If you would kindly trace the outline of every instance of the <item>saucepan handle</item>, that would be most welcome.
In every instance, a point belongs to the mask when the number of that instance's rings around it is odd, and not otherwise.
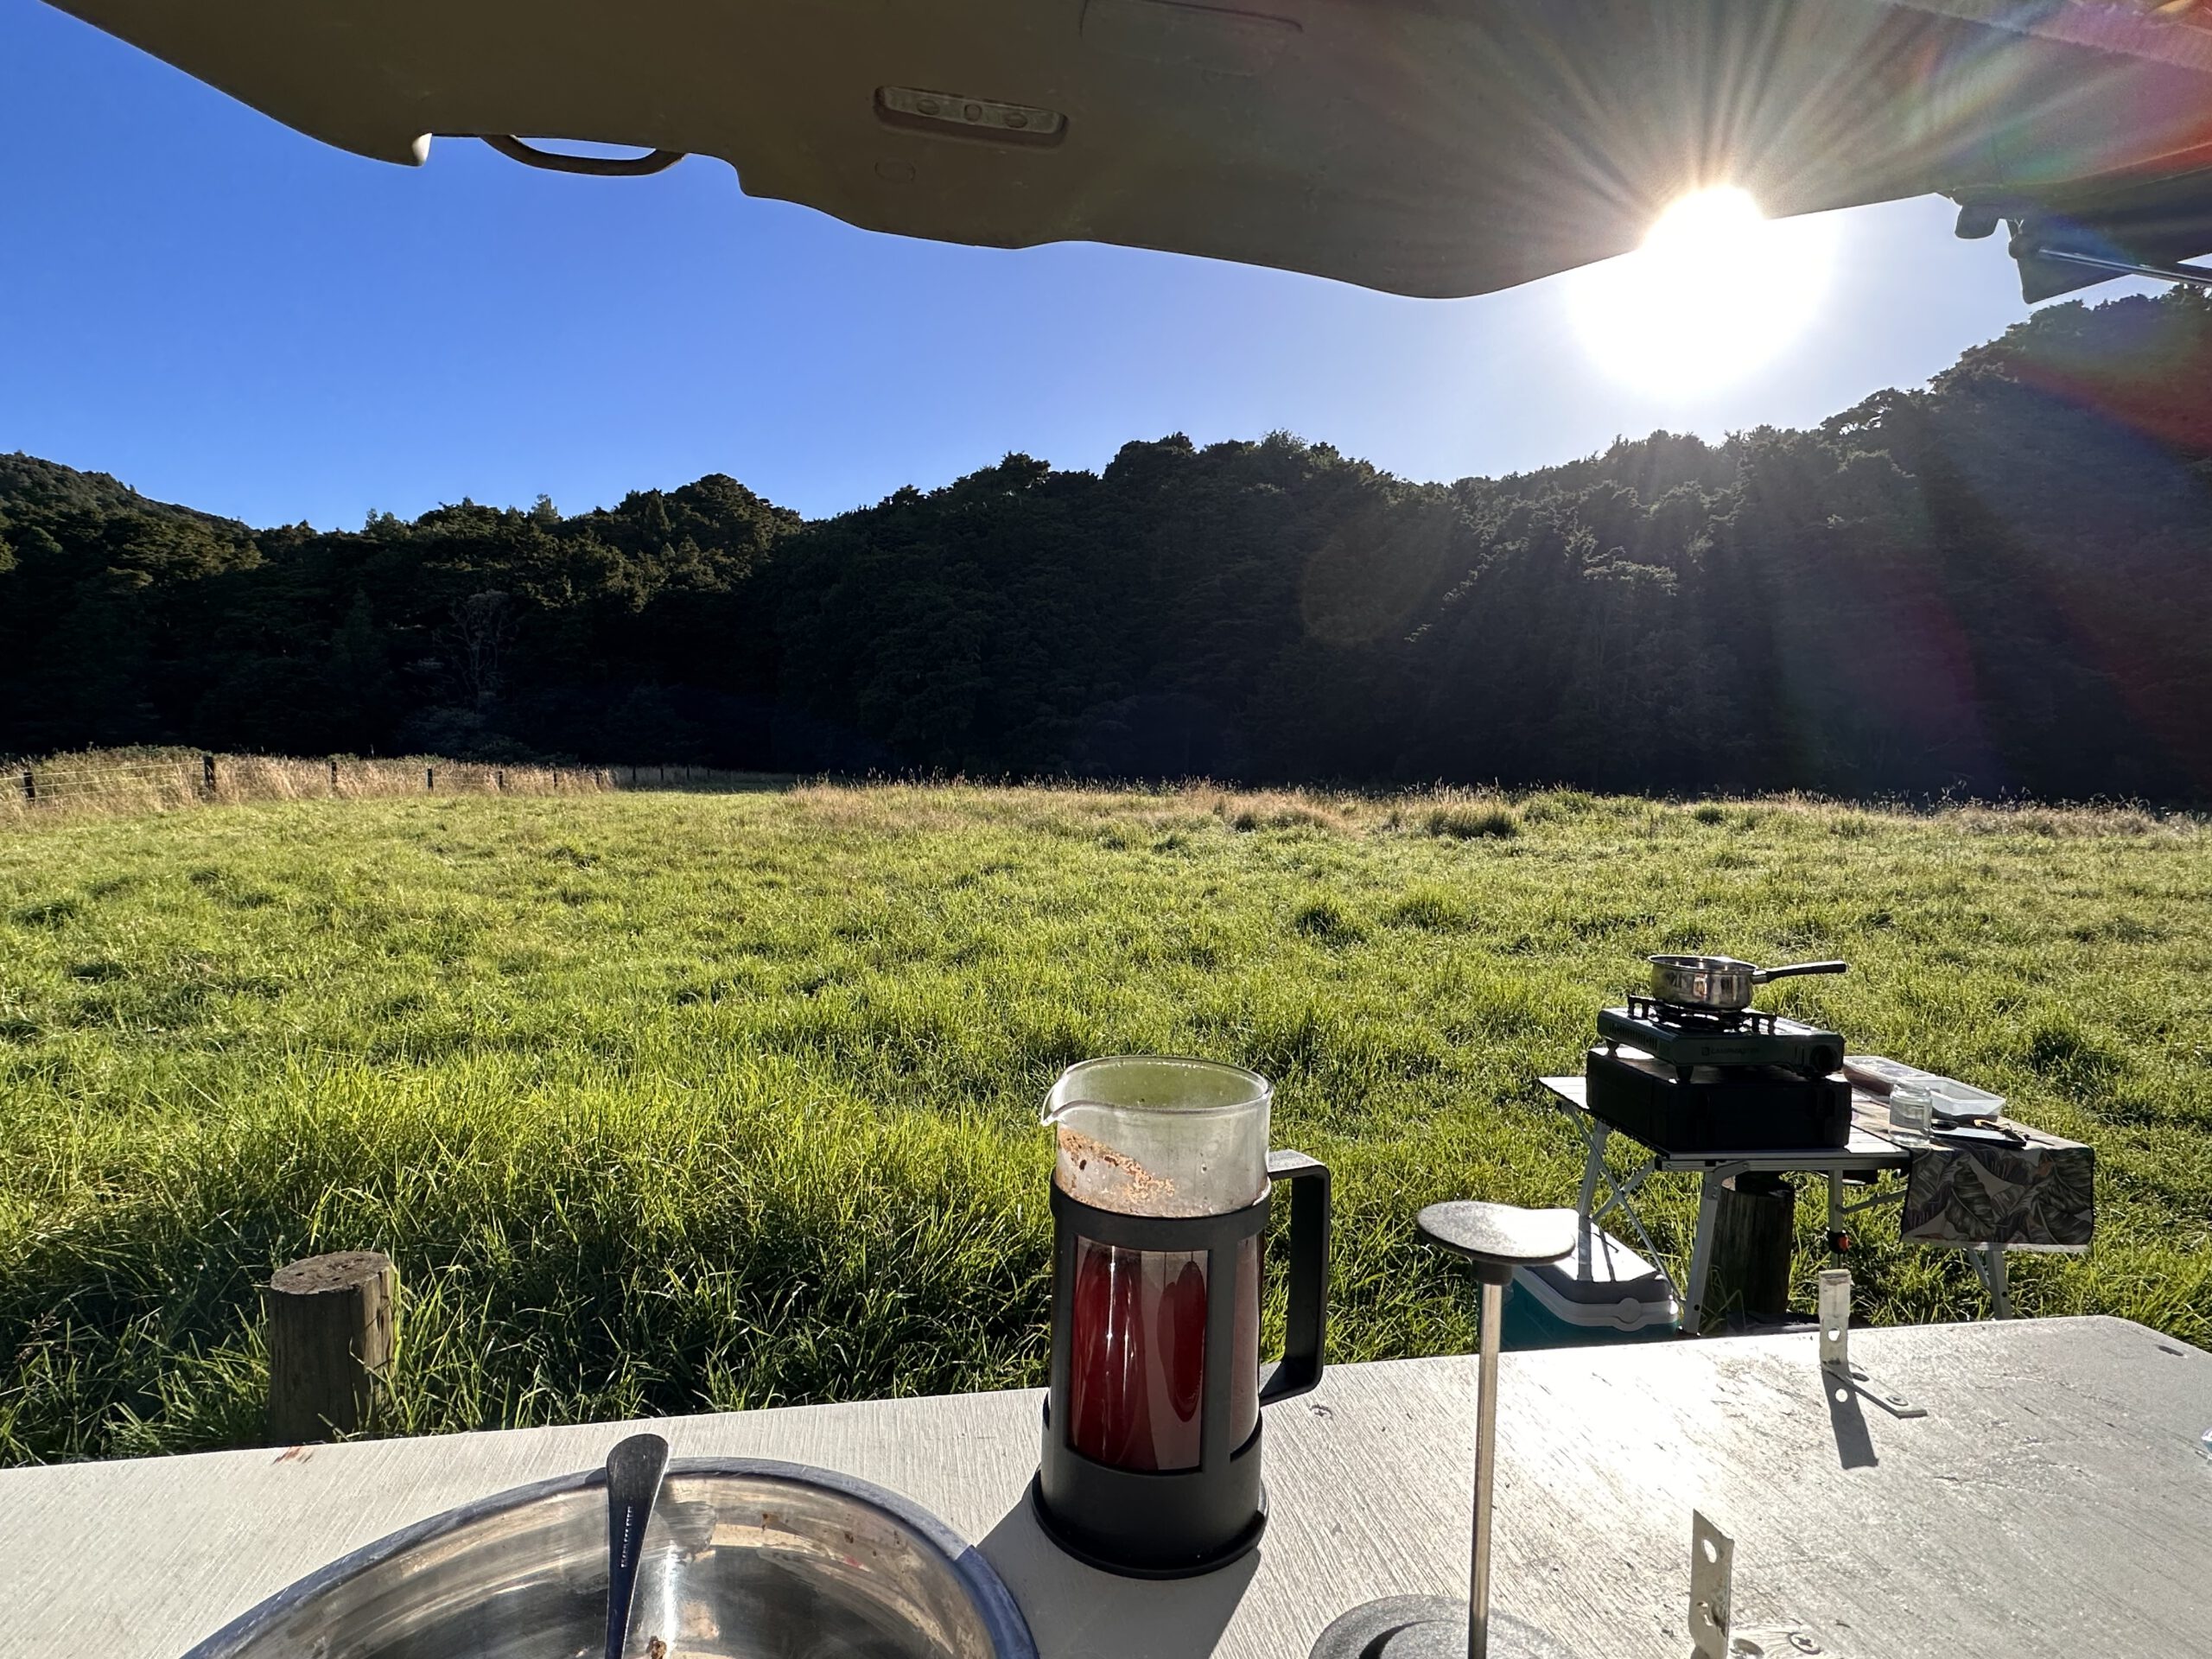
[[[1781,977],[1809,975],[1840,974],[1847,971],[1848,964],[1842,961],[1823,961],[1791,964],[1775,968],[1757,969],[1751,975],[1754,982],[1764,983]]]
[[[1320,1380],[1324,1367],[1330,1258],[1331,1194],[1329,1170],[1319,1161],[1296,1151],[1280,1150],[1268,1153],[1268,1167],[1271,1181],[1290,1184],[1292,1199],[1289,1276],[1284,1357],[1262,1384],[1258,1398],[1262,1406],[1311,1390]]]

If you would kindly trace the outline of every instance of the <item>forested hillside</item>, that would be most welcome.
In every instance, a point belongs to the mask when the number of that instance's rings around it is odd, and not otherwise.
[[[344,533],[248,526],[149,501],[114,481],[23,456],[0,457],[0,751],[160,741],[307,753],[423,749],[477,758],[689,759],[734,766],[1306,779],[1570,781],[1598,787],[2212,797],[2212,301],[2183,294],[2047,308],[1916,392],[1884,392],[1808,431],[1751,431],[1718,445],[1660,433],[1535,474],[1418,486],[1287,435],[1198,448],[1180,436],[1127,445],[1100,475],[1015,456],[952,484],[810,524],[719,474],[575,517],[462,504]]]

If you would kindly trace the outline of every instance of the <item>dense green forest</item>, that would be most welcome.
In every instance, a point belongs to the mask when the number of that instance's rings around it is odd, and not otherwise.
[[[160,741],[296,753],[429,751],[484,759],[682,760],[774,768],[1358,781],[1568,781],[1604,788],[2212,798],[2212,300],[2179,294],[2046,308],[1915,392],[1885,391],[1808,430],[1756,429],[1717,444],[1661,433],[1529,475],[1416,485],[1287,435],[1198,448],[1179,435],[1125,446],[1102,474],[1058,470],[1020,454],[939,489],[904,488],[874,506],[810,523],[720,474],[578,516],[462,504],[347,532],[247,525],[148,500],[111,479],[19,455],[0,458],[0,751]]]

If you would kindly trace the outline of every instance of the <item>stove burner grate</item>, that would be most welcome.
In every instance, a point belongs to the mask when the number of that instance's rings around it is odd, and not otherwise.
[[[1736,1033],[1766,1036],[1777,1031],[1777,1016],[1756,1009],[1727,1011],[1693,1007],[1630,994],[1627,1000],[1627,1011],[1631,1018],[1649,1021],[1662,1027],[1692,1033]]]

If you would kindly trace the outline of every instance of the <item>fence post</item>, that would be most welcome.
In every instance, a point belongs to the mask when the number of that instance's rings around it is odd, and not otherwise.
[[[495,788],[499,791],[504,792],[505,789],[505,775],[503,767],[496,767],[495,772]]]
[[[328,771],[330,788],[333,797],[336,796],[339,786],[339,768],[337,760],[334,757],[328,760]]]
[[[1788,1310],[1796,1190],[1783,1175],[1753,1173],[1724,1179],[1713,1235],[1711,1273],[1702,1309],[1694,1312],[1707,1330],[1716,1329],[1723,1315],[1744,1322],[1777,1319]]]
[[[435,767],[426,767],[425,772],[426,785],[426,791],[435,791]]]
[[[22,773],[22,784],[26,804],[29,805],[35,805],[37,798],[34,772],[27,767]]]
[[[216,763],[214,755],[211,753],[203,753],[201,757],[203,795],[211,801],[214,797],[216,789]]]
[[[278,1444],[321,1440],[337,1432],[355,1432],[369,1420],[377,1379],[387,1374],[397,1342],[399,1276],[389,1257],[379,1251],[353,1251],[320,1255],[291,1263],[273,1274],[265,1298],[270,1373],[269,1427]]]

